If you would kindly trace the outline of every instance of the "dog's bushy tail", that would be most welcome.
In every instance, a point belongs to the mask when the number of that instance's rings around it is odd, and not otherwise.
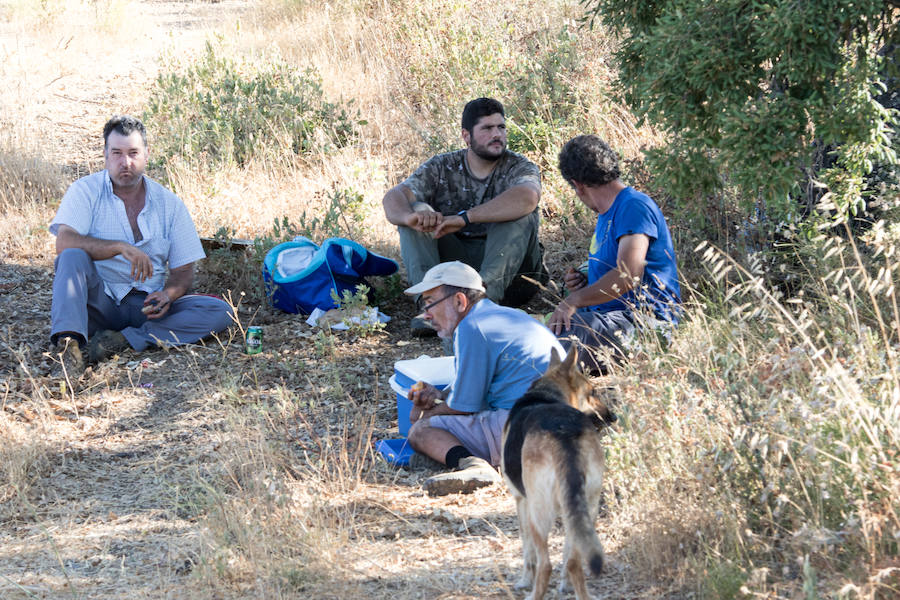
[[[595,513],[588,504],[583,470],[571,466],[566,471],[564,486],[565,490],[564,512],[562,516],[567,536],[571,536],[574,547],[584,560],[593,575],[599,575],[603,569],[605,557],[601,542],[596,532],[593,517]]]

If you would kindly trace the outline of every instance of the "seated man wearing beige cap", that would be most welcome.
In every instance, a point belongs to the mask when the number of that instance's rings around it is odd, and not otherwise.
[[[565,354],[556,337],[541,323],[521,310],[498,305],[487,298],[481,277],[475,269],[459,261],[440,263],[428,271],[420,283],[405,290],[408,295],[421,295],[424,301],[424,314],[442,338],[452,337],[455,349],[456,376],[452,385],[443,392],[426,383],[424,388],[410,391],[409,398],[413,405],[410,418],[409,442],[415,451],[447,466],[455,471],[432,476],[424,484],[427,493],[434,496],[458,492],[465,493],[502,480],[495,467],[500,463],[502,430],[511,407],[548,368],[553,349],[561,356]]]

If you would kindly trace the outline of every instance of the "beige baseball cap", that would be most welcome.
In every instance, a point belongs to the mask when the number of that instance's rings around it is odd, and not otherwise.
[[[486,292],[481,278],[477,271],[470,266],[459,261],[452,261],[439,264],[428,270],[421,282],[405,290],[405,294],[417,295],[443,285],[448,285]]]

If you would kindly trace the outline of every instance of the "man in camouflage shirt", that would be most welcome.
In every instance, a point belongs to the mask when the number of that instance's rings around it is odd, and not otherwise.
[[[538,240],[539,217],[538,206],[541,191],[540,172],[536,165],[523,156],[508,150],[504,111],[500,102],[487,98],[478,98],[466,104],[462,117],[462,137],[468,148],[433,156],[405,180],[388,191],[383,200],[386,217],[390,223],[398,226],[402,259],[406,267],[410,285],[418,284],[430,268],[442,262],[459,260],[477,269],[485,283],[488,297],[495,302],[514,306],[525,304],[538,289],[521,275],[545,284],[549,277],[542,263],[542,249]],[[413,321],[413,333],[419,335],[433,333],[422,318]]]

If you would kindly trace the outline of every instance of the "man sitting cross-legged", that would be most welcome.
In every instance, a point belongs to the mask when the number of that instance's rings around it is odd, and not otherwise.
[[[144,175],[149,153],[144,125],[134,117],[118,116],[107,122],[103,129],[105,170],[76,180],[67,191],[49,230],[57,237],[51,316],[51,341],[67,376],[77,378],[85,367],[82,349],[86,346],[89,361],[95,362],[130,348],[139,352],[160,342],[171,344],[189,344],[225,329],[233,322],[230,305],[215,297],[188,294],[192,284],[194,262],[205,257],[197,232],[183,202],[170,191]]]
[[[402,259],[407,270],[410,285],[419,284],[428,269],[442,262],[458,260],[475,268],[483,278],[488,298],[499,304],[518,307],[524,304],[550,279],[543,262],[543,251],[539,241],[539,203],[541,188],[540,169],[525,157],[507,149],[506,119],[502,103],[490,98],[477,98],[464,105],[461,121],[461,136],[467,148],[437,155],[422,164],[410,176],[387,192],[382,200],[387,220],[398,227]],[[411,322],[412,333],[417,336],[434,335],[433,330],[420,315]],[[418,310],[424,304],[419,297]]]

